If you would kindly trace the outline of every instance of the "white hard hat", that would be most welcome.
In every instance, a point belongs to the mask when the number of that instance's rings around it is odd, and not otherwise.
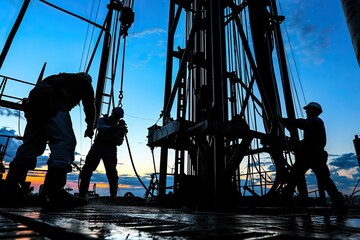
[[[310,102],[310,103],[303,107],[303,109],[307,110],[311,108],[316,109],[320,115],[323,111],[322,108],[320,104],[315,102]]]

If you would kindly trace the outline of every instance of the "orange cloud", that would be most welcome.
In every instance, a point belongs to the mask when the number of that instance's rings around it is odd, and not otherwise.
[[[344,169],[338,170],[338,172],[339,176],[343,176],[349,179],[354,179],[354,175],[358,174],[357,173],[357,168],[353,168],[349,169]]]

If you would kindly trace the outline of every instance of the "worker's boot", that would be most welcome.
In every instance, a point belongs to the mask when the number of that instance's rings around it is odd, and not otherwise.
[[[47,172],[44,183],[43,190],[40,194],[40,200],[42,208],[48,210],[65,210],[87,205],[87,198],[77,197],[67,192],[64,188],[66,182],[67,172],[63,170],[56,169],[52,169]]]
[[[92,172],[89,172],[85,170],[81,172],[79,177],[80,179],[79,192],[79,196],[82,197],[86,197],[88,192],[89,184],[90,186],[90,181],[92,174]]]
[[[332,203],[332,209],[336,212],[334,213],[342,214],[346,212],[347,211],[347,207],[343,196],[340,192],[336,191],[332,192],[328,192],[329,195],[331,199]]]
[[[119,176],[115,175],[112,177],[108,177],[109,184],[110,196],[112,199],[116,199],[117,195],[118,187],[118,177]]]
[[[3,188],[1,191],[1,196],[0,201],[2,206],[17,207],[25,206],[29,203],[29,199],[26,192],[25,192],[21,186],[21,184],[25,182],[26,175],[28,170],[24,169],[22,169],[10,168],[7,175]]]

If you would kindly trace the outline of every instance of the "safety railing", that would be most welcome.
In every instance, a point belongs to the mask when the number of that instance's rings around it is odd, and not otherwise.
[[[29,92],[35,85],[35,83],[32,83],[17,79],[2,75],[0,75],[1,80],[0,89],[0,106],[2,107],[19,110],[22,110],[22,100],[26,97],[27,97]]]

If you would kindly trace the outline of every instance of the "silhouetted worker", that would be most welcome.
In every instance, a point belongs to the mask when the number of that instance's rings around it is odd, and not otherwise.
[[[119,146],[123,143],[124,137],[127,132],[127,127],[125,121],[123,120],[124,112],[121,107],[117,107],[112,110],[111,116],[105,115],[97,120],[97,133],[93,143],[86,157],[85,163],[80,174],[79,196],[85,197],[87,194],[92,174],[96,169],[102,159],[104,164],[109,185],[110,195],[113,199],[117,196],[118,184],[117,159],[117,146]]]
[[[48,169],[45,178],[42,192],[40,194],[40,201],[43,208],[54,209],[63,209],[86,205],[88,201],[84,198],[80,198],[70,194],[64,189],[67,179],[67,173],[72,171],[71,165],[74,160],[74,153],[76,145],[76,138],[73,129],[70,114],[70,110],[82,101],[87,127],[85,131],[84,137],[92,138],[94,131],[95,110],[94,97],[94,91],[91,82],[92,80],[89,74],[81,72],[82,73],[62,73],[55,75],[48,76],[37,84],[30,92],[28,102],[24,107],[25,116],[27,119],[27,123],[24,135],[23,143],[17,150],[16,155],[10,165],[6,180],[6,199],[15,204],[20,204],[27,200],[20,186],[24,181],[28,171],[32,170],[36,167],[37,157],[44,153],[47,143],[51,152],[47,161]]]
[[[328,153],[324,150],[326,143],[326,130],[323,121],[318,117],[322,113],[322,109],[321,105],[315,102],[311,102],[304,107],[307,117],[306,119],[294,119],[280,118],[280,122],[287,128],[297,128],[303,130],[303,140],[299,142],[298,151],[298,155],[296,160],[290,171],[289,180],[288,178],[287,186],[284,190],[285,195],[289,197],[293,195],[298,180],[310,169],[312,169],[317,178],[318,185],[323,187],[327,192],[332,202],[335,209],[341,210],[345,208],[344,201],[341,193],[338,191],[336,186],[330,177],[330,172],[327,165]]]

